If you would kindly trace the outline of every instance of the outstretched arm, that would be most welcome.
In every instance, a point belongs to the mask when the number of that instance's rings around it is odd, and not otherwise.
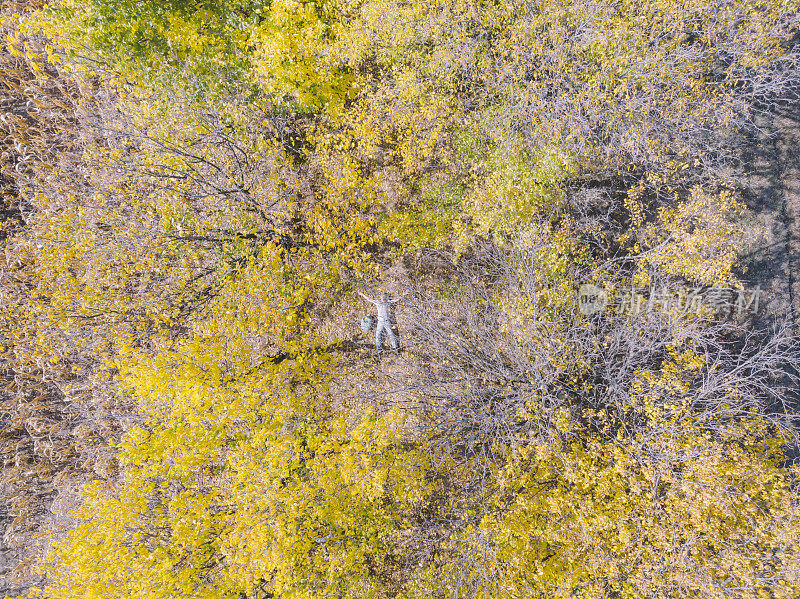
[[[369,297],[363,293],[359,291],[357,291],[358,295],[360,296],[367,301],[374,304],[377,302],[375,300]]]

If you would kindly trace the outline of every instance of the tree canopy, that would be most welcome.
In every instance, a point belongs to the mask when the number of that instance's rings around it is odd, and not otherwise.
[[[799,5],[779,0],[622,2],[409,0],[52,1],[38,5],[10,4],[0,12],[0,127],[4,264],[0,265],[4,488],[11,517],[5,538],[23,545],[38,535],[42,549],[17,568],[28,598],[266,598],[379,597],[786,598],[800,593],[800,533],[796,420],[800,353],[792,319],[760,315],[745,257],[757,224],[745,197],[749,165],[746,143],[782,105],[797,106]],[[359,290],[409,291],[396,313],[403,353],[375,354],[359,328]],[[583,311],[579,291],[585,283],[612,300],[597,313]],[[54,522],[54,502],[72,493],[78,507]]]

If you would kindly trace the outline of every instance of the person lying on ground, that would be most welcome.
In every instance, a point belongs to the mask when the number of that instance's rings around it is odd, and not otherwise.
[[[399,351],[399,345],[397,337],[394,333],[391,326],[390,306],[399,303],[408,292],[391,299],[386,292],[381,293],[378,299],[374,299],[359,291],[356,292],[367,301],[375,305],[377,312],[377,321],[375,339],[375,347],[379,352],[382,348],[382,334],[385,332],[395,352]]]

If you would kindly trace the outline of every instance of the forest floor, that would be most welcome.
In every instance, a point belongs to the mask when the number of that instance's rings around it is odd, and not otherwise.
[[[777,318],[786,317],[795,334],[800,333],[798,318],[800,314],[800,104],[780,107],[772,119],[761,122],[761,130],[754,136],[742,158],[742,169],[748,176],[743,198],[751,214],[753,227],[762,233],[753,238],[749,252],[741,259],[745,271],[740,275],[748,288],[760,287],[764,292],[758,313],[763,324],[775,322]]]

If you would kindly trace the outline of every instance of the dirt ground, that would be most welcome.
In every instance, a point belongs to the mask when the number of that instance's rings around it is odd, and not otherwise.
[[[764,292],[759,312],[762,325],[771,324],[784,317],[788,320],[795,334],[800,333],[798,319],[800,315],[800,225],[800,104],[781,107],[773,117],[761,119],[759,131],[751,137],[742,158],[742,170],[748,174],[742,196],[753,218],[751,225],[761,231],[742,260],[744,270],[741,275],[748,287],[760,287]]]

